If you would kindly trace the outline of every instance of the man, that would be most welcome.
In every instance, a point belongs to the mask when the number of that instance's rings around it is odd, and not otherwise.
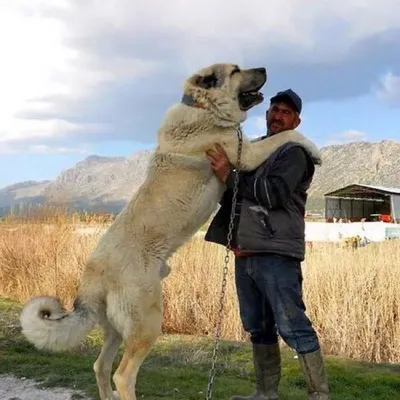
[[[301,368],[306,380],[309,399],[329,399],[329,391],[318,338],[311,322],[306,315],[302,295],[302,279],[301,264],[305,255],[305,226],[304,217],[307,192],[314,175],[315,166],[307,150],[294,142],[282,146],[254,171],[240,173],[234,232],[231,245],[235,255],[235,278],[241,319],[245,330],[250,334],[256,378],[256,387],[254,393],[248,397],[234,396],[230,400],[279,400],[278,390],[281,374],[281,359],[278,341],[278,333],[287,344],[297,352]],[[235,174],[222,147],[217,146],[217,150],[209,151],[207,155],[216,176],[226,184],[227,188],[221,201],[221,205],[206,234],[206,240],[226,246],[232,201],[232,191]],[[266,114],[267,136],[276,135],[283,131],[297,128],[301,121],[302,101],[296,93],[289,89],[272,97]]]

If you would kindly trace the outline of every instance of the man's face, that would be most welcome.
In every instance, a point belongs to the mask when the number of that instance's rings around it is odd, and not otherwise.
[[[282,102],[272,103],[270,107],[266,113],[266,118],[268,133],[269,135],[273,135],[279,133],[283,131],[294,129],[300,124],[301,120],[297,113],[291,106],[287,104]]]

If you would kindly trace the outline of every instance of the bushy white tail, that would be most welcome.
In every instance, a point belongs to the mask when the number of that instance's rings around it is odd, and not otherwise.
[[[96,312],[86,305],[77,299],[74,304],[74,310],[69,313],[62,307],[58,298],[52,297],[37,297],[30,300],[24,307],[20,317],[20,321],[23,333],[29,342],[39,349],[45,349],[53,351],[62,351],[70,349],[77,346],[93,328],[97,320]]]

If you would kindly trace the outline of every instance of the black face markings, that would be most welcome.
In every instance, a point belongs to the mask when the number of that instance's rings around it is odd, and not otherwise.
[[[238,65],[232,65],[229,69],[224,65],[216,65],[212,72],[205,75],[196,74],[192,79],[192,84],[201,88],[206,89],[218,88],[222,86],[227,78],[229,78],[238,73],[242,73],[242,71]]]
[[[232,69],[230,76],[232,76],[236,73],[240,73],[241,72],[240,68],[236,65],[233,67],[233,71]]]
[[[214,71],[213,73],[205,76],[202,76],[198,75],[195,79],[195,85],[205,89],[208,89],[217,87],[218,81],[218,79]]]

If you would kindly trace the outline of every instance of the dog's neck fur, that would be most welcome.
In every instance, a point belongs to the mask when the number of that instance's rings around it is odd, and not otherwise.
[[[205,110],[211,114],[216,126],[225,127],[233,127],[245,121],[247,117],[247,113],[239,110],[233,112],[225,112],[224,107],[229,99],[225,99],[222,103],[222,107],[218,107],[218,100],[208,93],[206,91],[204,94],[202,89],[194,88],[196,89],[190,88],[184,91],[180,104],[196,109]],[[200,93],[200,102],[197,98]]]

